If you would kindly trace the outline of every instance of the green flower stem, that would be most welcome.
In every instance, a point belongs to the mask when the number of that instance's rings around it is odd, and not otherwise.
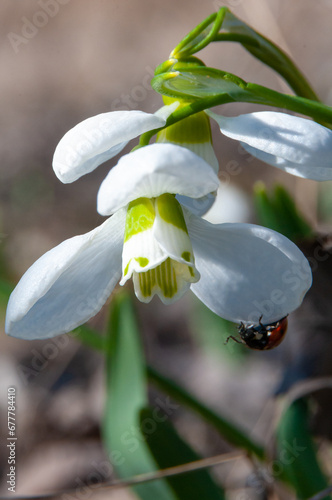
[[[198,101],[195,101],[186,106],[183,107],[179,110],[172,113],[167,120],[166,125],[157,129],[152,130],[141,135],[140,138],[139,144],[135,149],[148,145],[151,138],[160,131],[167,127],[188,117],[199,112],[209,108],[220,104],[224,104],[232,102],[236,102],[237,101],[227,94],[218,95],[217,104],[215,104],[216,100],[215,96],[206,98]]]
[[[185,390],[168,378],[160,374],[151,367],[147,367],[147,372],[149,380],[176,400],[181,402],[196,412],[208,422],[215,427],[218,432],[226,439],[235,446],[242,448],[246,450],[257,457],[261,460],[265,460],[265,453],[264,449],[253,441],[243,432],[209,408],[205,406]]]
[[[319,102],[313,101],[310,99],[302,97],[283,94],[265,87],[251,83],[247,83],[246,89],[251,92],[253,99],[251,102],[273,106],[280,108],[285,109],[309,116],[319,122],[323,122],[332,123],[332,108],[325,105]],[[257,99],[254,99],[256,95]]]
[[[185,106],[171,114],[165,126],[148,132],[141,135],[139,145],[134,149],[148,145],[151,138],[161,130],[198,112],[220,105],[233,102],[248,102],[276,107],[296,112],[310,117],[326,126],[325,123],[332,123],[332,108],[321,103],[310,100],[310,99],[283,94],[259,85],[251,83],[247,83],[243,92],[239,91],[236,97],[232,97],[228,94],[224,93],[208,97],[194,101],[187,106]]]
[[[238,34],[234,33],[220,33],[215,36],[214,41],[232,41],[241,43],[243,47],[255,57],[281,75],[286,81],[298,96],[304,97],[315,101],[319,101],[319,99],[304,76],[289,57],[278,47],[261,35],[256,35],[264,41],[264,47],[259,42],[259,41],[249,35]]]
[[[217,13],[214,13],[209,16],[189,33],[182,40],[173,50],[170,55],[170,58],[174,58],[179,59],[187,57],[201,50],[214,40],[221,26],[228,9],[226,7],[222,7]]]

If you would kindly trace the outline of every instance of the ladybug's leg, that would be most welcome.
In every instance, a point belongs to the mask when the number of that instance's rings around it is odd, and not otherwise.
[[[260,326],[264,326],[261,321],[263,316],[263,314],[262,314],[259,319],[259,324]]]
[[[242,344],[243,342],[235,337],[231,335],[230,336],[229,335],[224,343],[225,346],[228,342],[230,338],[231,339],[238,343]]]

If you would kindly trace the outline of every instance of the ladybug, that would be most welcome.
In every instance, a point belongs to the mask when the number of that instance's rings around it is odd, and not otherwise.
[[[273,323],[265,325],[261,323],[262,316],[260,316],[258,325],[251,325],[247,326],[241,322],[238,328],[239,334],[241,338],[241,342],[246,344],[249,348],[257,350],[269,350],[278,346],[282,341],[286,333],[288,323],[287,316]],[[231,338],[236,341],[239,342],[236,338],[231,336],[227,340]]]

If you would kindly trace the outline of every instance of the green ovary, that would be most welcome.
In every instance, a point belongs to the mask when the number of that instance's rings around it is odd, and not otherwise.
[[[212,142],[211,129],[209,117],[207,116],[205,112],[199,112],[184,119],[174,124],[169,126],[157,134],[157,142],[170,142],[180,144],[211,143]],[[177,109],[177,111],[190,103],[183,101]],[[166,104],[170,104],[169,99]],[[176,99],[172,100],[176,102]]]

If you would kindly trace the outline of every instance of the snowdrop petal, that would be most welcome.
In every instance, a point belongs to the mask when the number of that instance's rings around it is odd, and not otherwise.
[[[249,153],[257,158],[262,161],[278,168],[292,175],[303,178],[313,180],[319,181],[323,181],[332,180],[332,168],[318,165],[314,160],[312,164],[308,165],[304,165],[291,162],[280,157],[269,154],[251,147],[246,144],[241,143],[242,147]]]
[[[206,213],[202,214],[204,219],[211,223],[216,224],[231,222],[233,223],[238,222],[247,222],[250,218],[251,212],[249,200],[242,191],[228,181],[224,182],[220,182],[219,188],[215,197],[215,201]],[[196,213],[191,210],[196,215],[201,215]]]
[[[101,308],[119,280],[121,273],[121,258],[125,217],[124,209],[107,220],[100,226],[86,234],[74,237],[65,241],[45,254],[31,266],[22,278],[10,297],[7,311],[6,324],[6,333],[15,337],[27,339],[42,339],[68,332],[80,325],[96,314]]]
[[[306,292],[310,288],[312,280],[311,271],[308,262],[300,250],[287,238],[272,230],[251,224],[226,224],[214,225],[192,215],[186,219],[188,230],[193,246],[196,266],[202,278],[190,288],[203,303],[218,315],[233,322],[258,323],[260,316],[263,315],[263,323],[269,323],[279,320],[297,308],[301,303]]]
[[[166,116],[164,112],[159,115],[151,114],[136,110],[130,111],[116,111],[100,114],[89,118],[83,121],[67,132],[60,141],[55,151],[53,159],[53,168],[58,178],[64,183],[69,183],[92,171],[98,166],[118,154],[130,140],[147,131],[164,126],[166,122]]]
[[[208,111],[208,115],[217,121],[223,134],[233,139],[241,141],[243,147],[256,157],[286,170],[287,164],[292,168],[296,163],[298,175],[321,180],[332,179],[332,131],[321,125],[307,119],[278,112],[259,112],[232,117],[224,117]]]
[[[209,193],[203,197],[197,198],[191,198],[186,196],[176,195],[176,199],[192,213],[198,216],[202,216],[206,214],[211,208],[215,202],[216,198],[215,192],[213,193]]]
[[[112,168],[99,189],[97,204],[98,212],[103,215],[110,215],[133,200],[143,197],[153,198],[165,193],[185,195],[194,198],[199,198],[217,189],[219,184],[218,178],[212,167],[201,158],[185,148],[171,144],[153,144],[134,151],[122,157],[116,166]]]

